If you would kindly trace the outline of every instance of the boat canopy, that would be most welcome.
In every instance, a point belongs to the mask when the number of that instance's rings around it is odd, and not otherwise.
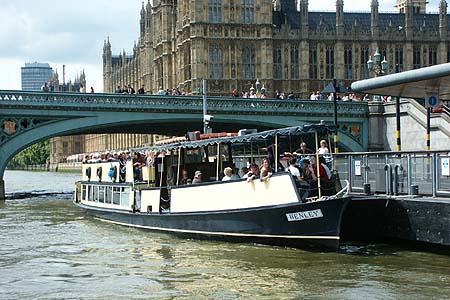
[[[159,152],[166,150],[173,150],[181,148],[198,148],[225,143],[241,143],[250,142],[277,136],[299,136],[316,132],[319,134],[327,134],[333,130],[332,127],[322,124],[306,124],[308,125],[297,126],[278,129],[269,130],[257,133],[248,134],[239,136],[215,138],[191,141],[174,143],[165,145],[136,148],[131,149],[134,151],[144,151],[146,150]]]

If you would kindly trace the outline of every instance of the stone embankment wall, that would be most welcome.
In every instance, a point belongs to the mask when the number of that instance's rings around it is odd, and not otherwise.
[[[10,170],[15,170],[36,171],[40,171],[61,172],[81,172],[82,166],[81,162],[77,162],[79,163],[66,163],[50,164],[28,165],[23,167],[17,168],[7,168]]]
[[[373,151],[377,150],[396,151],[396,114],[395,101],[388,103],[374,103],[369,106],[370,115],[369,128],[369,150]],[[426,151],[426,109],[415,100],[401,100],[400,110],[401,112],[401,141],[402,151]],[[450,116],[444,113],[431,113],[431,132],[430,136],[431,146],[431,150],[450,150]]]

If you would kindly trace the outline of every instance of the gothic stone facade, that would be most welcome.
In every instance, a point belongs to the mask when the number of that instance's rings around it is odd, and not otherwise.
[[[144,84],[147,93],[156,93],[160,88],[169,89],[177,87],[189,94],[196,94],[203,78],[207,79],[208,93],[214,95],[229,95],[234,88],[247,91],[258,78],[271,96],[275,90],[295,93],[303,97],[315,90],[320,90],[334,77],[347,86],[353,81],[374,76],[367,71],[366,63],[377,48],[388,63],[388,72],[408,70],[450,61],[447,9],[447,1],[441,0],[438,14],[425,13],[425,0],[409,0],[397,1],[397,7],[405,13],[378,13],[379,0],[372,0],[369,13],[344,12],[344,0],[336,0],[336,12],[309,12],[307,0],[299,0],[299,11],[294,0],[189,0],[184,1],[168,0],[153,0],[153,6],[149,3],[141,9],[139,42],[134,46],[132,55],[124,53],[112,56],[110,40],[105,41],[103,58],[104,92],[113,92],[118,85],[130,84],[137,88]]]

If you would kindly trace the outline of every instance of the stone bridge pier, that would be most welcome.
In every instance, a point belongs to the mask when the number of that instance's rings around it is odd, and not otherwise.
[[[4,201],[5,199],[5,183],[3,178],[1,178],[0,181],[0,201]]]

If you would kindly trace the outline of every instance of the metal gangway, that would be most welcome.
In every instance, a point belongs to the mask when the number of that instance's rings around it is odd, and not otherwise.
[[[333,155],[333,163],[334,167],[338,172],[341,180],[348,180],[350,184],[349,191],[355,193],[374,194],[398,196],[407,195],[450,198],[450,151],[379,152],[339,153]]]

